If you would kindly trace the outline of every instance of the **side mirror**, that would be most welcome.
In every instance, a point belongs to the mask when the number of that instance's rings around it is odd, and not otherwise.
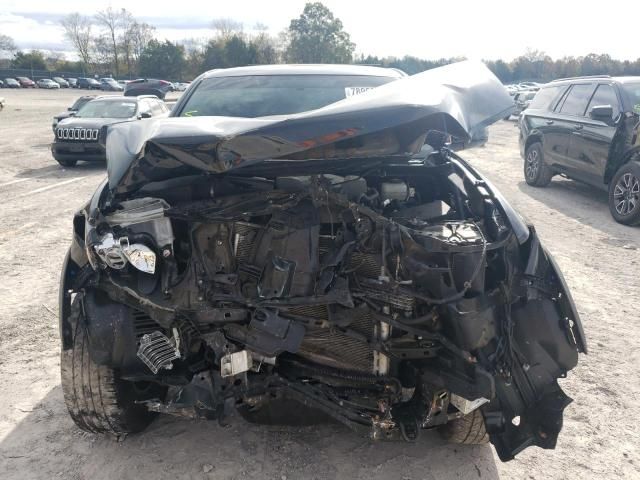
[[[598,105],[591,108],[590,117],[595,120],[607,121],[611,121],[613,116],[613,107],[610,105]]]
[[[76,115],[78,113],[75,111],[70,111],[69,114],[70,117],[72,117]]]
[[[151,113],[149,112],[141,112],[138,116],[139,119],[147,119],[152,117]]]

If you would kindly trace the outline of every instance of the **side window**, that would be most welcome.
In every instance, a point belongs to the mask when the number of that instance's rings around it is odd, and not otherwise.
[[[163,102],[156,100],[155,100],[150,103],[152,103],[151,110],[153,115],[155,116],[160,115],[165,112]]]
[[[589,113],[593,107],[596,106],[610,105],[613,109],[613,118],[615,119],[619,115],[620,111],[618,99],[614,88],[610,85],[601,84],[598,87],[589,104],[588,111]]]
[[[560,110],[561,113],[569,115],[584,116],[587,106],[587,105],[595,87],[591,84],[574,84],[568,93]]]
[[[147,99],[143,99],[139,101],[139,114],[144,113],[152,113],[151,105],[150,105],[148,100]]]
[[[564,90],[564,87],[557,86],[553,87],[543,88],[536,93],[530,104],[529,108],[533,109],[548,110],[552,110],[555,105],[556,100],[560,94],[560,92]]]

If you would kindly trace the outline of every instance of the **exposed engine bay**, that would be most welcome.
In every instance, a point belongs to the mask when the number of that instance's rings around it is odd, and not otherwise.
[[[126,380],[161,385],[155,396],[139,401],[151,411],[223,421],[237,408],[254,412],[275,398],[287,398],[309,405],[372,438],[415,440],[422,429],[442,426],[481,410],[486,428],[503,461],[531,444],[553,449],[561,425],[563,408],[570,402],[556,381],[576,365],[578,352],[586,349],[579,321],[562,280],[532,231],[524,243],[519,241],[494,193],[458,156],[444,149],[432,152],[424,162],[351,165],[349,173],[314,173],[310,166],[272,169],[289,175],[238,173],[157,182],[122,200],[100,196],[101,202],[76,216],[76,241],[88,263],[77,262],[67,284],[67,293],[74,293],[71,314],[85,317],[94,360],[119,369]]]

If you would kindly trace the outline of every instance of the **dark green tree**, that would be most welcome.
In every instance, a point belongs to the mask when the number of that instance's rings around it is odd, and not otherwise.
[[[15,54],[11,64],[12,68],[21,69],[46,70],[47,66],[45,58],[43,52],[36,50],[34,50],[29,53],[19,51]]]
[[[151,40],[141,54],[139,60],[139,66],[140,74],[144,77],[151,77],[170,80],[182,80],[182,78],[186,63],[184,47],[175,44],[167,40],[163,42],[155,40]]]
[[[306,3],[303,13],[299,18],[291,21],[288,31],[289,43],[286,52],[286,57],[289,62],[296,63],[348,63],[352,61],[355,44],[351,42],[349,34],[343,30],[343,24],[339,19],[334,17],[333,13],[320,2]]]
[[[508,64],[502,60],[496,60],[494,61],[485,61],[487,67],[504,83],[509,83],[512,79],[512,72]]]
[[[264,39],[259,36],[257,39],[249,40],[241,33],[237,33],[226,37],[221,36],[209,42],[206,47],[204,53],[202,67],[205,70],[220,68],[228,68],[232,67],[256,64],[275,63],[276,57],[276,53],[273,46]]]

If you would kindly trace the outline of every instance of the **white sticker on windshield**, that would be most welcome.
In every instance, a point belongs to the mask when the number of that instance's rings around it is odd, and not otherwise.
[[[345,94],[346,98],[364,93],[376,87],[345,87]]]

